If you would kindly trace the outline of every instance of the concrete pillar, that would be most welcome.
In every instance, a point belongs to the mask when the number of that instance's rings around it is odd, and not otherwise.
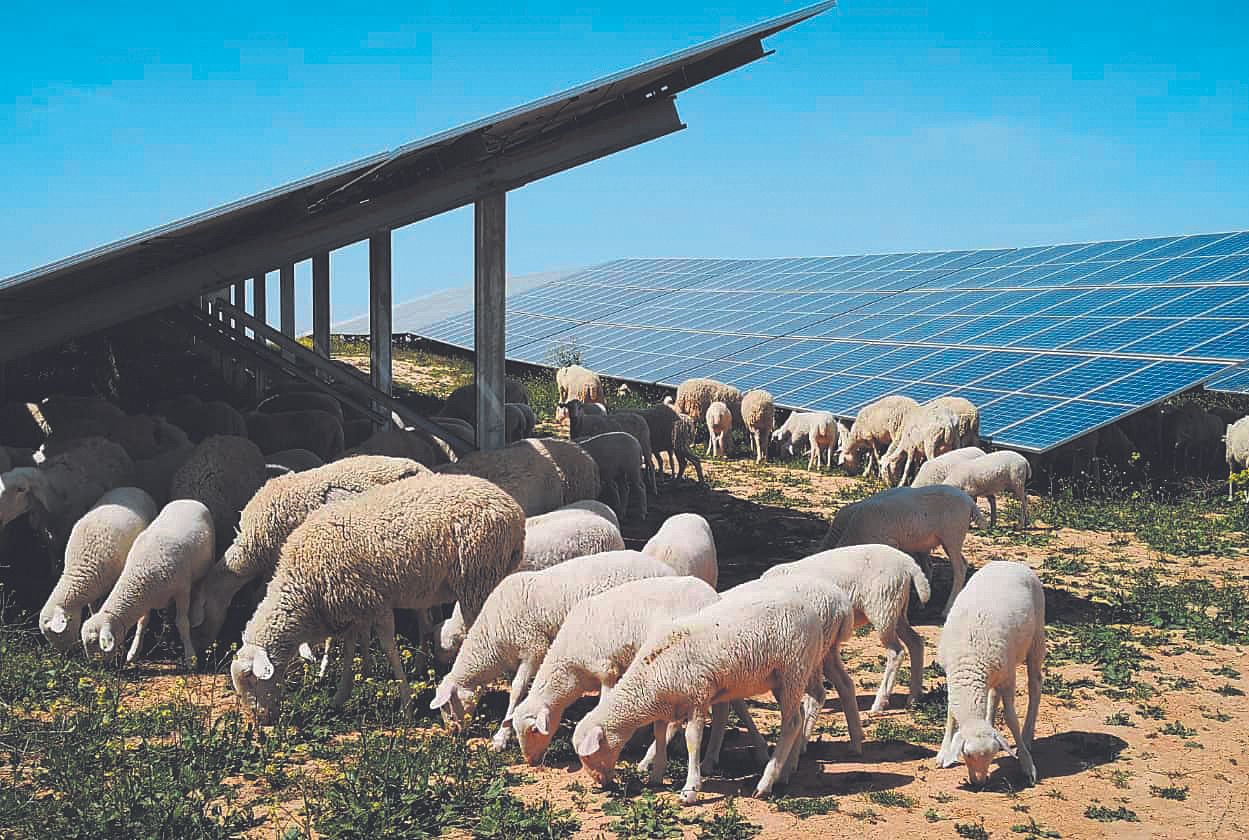
[[[312,270],[313,282],[312,286],[313,304],[313,341],[314,351],[326,358],[330,357],[330,259],[328,251],[315,254],[312,259]]]
[[[476,440],[478,448],[484,450],[501,448],[505,443],[504,407],[505,397],[506,193],[496,193],[480,199],[475,203],[475,300],[474,317],[475,379],[477,387]]]
[[[390,231],[383,231],[369,237],[370,321],[370,375],[373,386],[388,395],[392,393],[392,240]]]

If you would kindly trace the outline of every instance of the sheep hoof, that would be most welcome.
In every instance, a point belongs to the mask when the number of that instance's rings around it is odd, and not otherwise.
[[[885,710],[889,705],[885,700],[876,700],[871,707],[869,711],[871,713],[877,713]]]
[[[509,740],[506,732],[501,732],[492,737],[490,746],[490,750],[494,752],[501,752],[506,749]]]
[[[699,790],[696,788],[682,790],[680,797],[682,805],[691,806],[697,804],[699,797]]]
[[[755,798],[765,799],[770,798],[772,791],[770,785],[765,786],[761,781],[759,785],[755,790],[754,795]]]
[[[935,766],[940,769],[947,769],[957,766],[959,762],[957,758],[952,756],[947,756],[944,752],[940,752],[935,761]]]

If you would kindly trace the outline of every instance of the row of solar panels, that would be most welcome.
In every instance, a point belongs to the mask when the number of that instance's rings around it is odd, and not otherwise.
[[[1249,358],[1249,232],[1006,250],[763,260],[617,260],[509,299],[507,356],[536,364],[551,363],[553,348],[574,344],[587,365],[615,377],[671,384],[699,375],[772,391],[779,404],[852,416],[866,403],[896,392],[922,400],[947,394],[963,395],[982,407],[982,431],[996,443],[1041,452],[1204,381]],[[472,344],[471,312],[426,328],[428,337],[469,348]]]

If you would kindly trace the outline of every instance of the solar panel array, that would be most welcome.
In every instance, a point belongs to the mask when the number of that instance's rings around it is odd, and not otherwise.
[[[982,433],[996,444],[1042,452],[1249,360],[1249,232],[1010,249],[760,260],[628,259],[610,262],[508,299],[507,356],[513,360],[550,365],[557,347],[575,346],[587,366],[613,377],[674,385],[690,377],[712,377],[745,389],[767,388],[781,405],[853,417],[862,406],[888,394],[904,394],[921,401],[944,395],[962,395],[980,406]],[[431,325],[422,334],[455,345],[472,348],[472,312]]]

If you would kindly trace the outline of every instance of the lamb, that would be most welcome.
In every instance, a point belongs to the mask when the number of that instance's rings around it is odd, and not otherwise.
[[[83,608],[94,604],[108,594],[122,573],[128,553],[135,540],[158,514],[157,505],[148,494],[134,487],[122,487],[107,491],[72,528],[66,548],[64,571],[40,613],[39,626],[45,638],[58,650],[66,651],[79,640]]]
[[[318,410],[304,410],[279,413],[252,412],[246,415],[247,436],[266,454],[294,448],[302,448],[313,452],[324,461],[332,460],[344,451],[344,439],[341,419],[327,412]]]
[[[217,638],[229,604],[242,587],[252,580],[268,580],[276,570],[282,546],[290,535],[316,510],[330,503],[353,497],[370,489],[406,478],[429,473],[428,469],[412,460],[382,456],[354,456],[324,466],[267,481],[247,502],[241,513],[238,533],[221,558],[195,586],[190,603],[190,620],[201,644],[207,645]]]
[[[769,392],[762,390],[750,390],[743,398],[741,406],[743,421],[750,436],[756,463],[767,462],[768,449],[775,424],[775,409],[773,396]]]
[[[887,652],[886,668],[870,711],[879,712],[887,706],[899,670],[904,644],[910,659],[910,703],[918,702],[923,693],[923,641],[910,625],[907,616],[910,587],[914,586],[921,603],[928,604],[931,586],[919,566],[908,554],[886,545],[876,544],[844,547],[823,551],[794,562],[774,566],[763,574],[762,579],[789,574],[811,575],[833,583],[847,593],[854,611],[855,629],[869,623],[876,629],[881,643]]]
[[[574,558],[597,553],[623,550],[625,546],[616,515],[610,508],[598,501],[582,500],[548,513],[527,518],[525,522],[524,556],[516,571],[540,571]],[[466,632],[462,613],[458,603],[449,618],[435,627],[434,633],[436,658],[440,663],[450,665],[458,653]]]
[[[120,445],[101,438],[84,438],[75,442],[73,447],[46,458],[33,467],[17,467],[0,475],[0,529],[29,512],[32,525],[45,539],[54,560],[58,559],[74,525],[106,491],[129,483],[133,476],[133,463]]]
[[[880,477],[894,487],[906,484],[912,467],[918,469],[922,459],[930,459],[959,447],[959,430],[960,418],[955,412],[942,406],[923,405],[907,413],[898,435],[880,461]]]
[[[769,796],[775,781],[788,779],[825,698],[821,670],[834,683],[846,712],[853,751],[860,752],[863,738],[853,686],[840,658],[840,646],[852,633],[853,619],[849,599],[838,588],[815,577],[787,575],[739,585],[705,608],[657,627],[649,636],[609,696],[579,721],[572,740],[584,767],[599,784],[609,783],[621,748],[639,727],[653,723],[657,742],[665,737],[667,723],[686,719],[686,745],[690,757],[699,756],[707,708],[712,704],[745,699],[771,690],[782,714],[781,735],[756,789],[756,796]],[[702,781],[699,763],[692,759],[681,798],[687,805],[696,802]]]
[[[254,443],[242,437],[220,435],[206,438],[198,444],[171,479],[169,493],[172,499],[195,499],[205,504],[213,515],[218,545],[227,545],[232,537],[242,509],[267,479],[264,457]]]
[[[458,598],[471,631],[488,594],[521,561],[524,535],[522,510],[510,496],[488,482],[471,476],[420,475],[383,485],[317,510],[291,534],[282,548],[278,565],[264,598],[244,630],[243,642],[230,667],[235,690],[260,723],[270,723],[278,712],[286,672],[301,643],[314,643],[349,627],[373,624],[400,686],[401,706],[406,712],[412,693],[395,643],[393,609],[419,609]],[[351,688],[354,636],[348,635],[336,703],[345,699]]]
[[[975,405],[965,398],[950,396],[936,398],[926,404],[935,407],[945,408],[954,412],[958,418],[958,446],[976,446],[980,443],[979,430],[979,410]]]
[[[642,448],[633,436],[625,432],[607,432],[583,439],[578,443],[594,460],[598,468],[601,489],[600,499],[615,511],[620,518],[625,518],[630,506],[634,509],[640,521],[645,521],[647,514],[647,501],[642,475]]]
[[[440,416],[457,418],[465,421],[475,426],[476,416],[477,385],[471,382],[454,390],[439,412]],[[505,377],[504,402],[529,404],[529,397],[524,385],[517,380],[510,377]]]
[[[643,468],[648,477],[651,492],[658,493],[650,443],[650,428],[643,418],[632,412],[622,412],[605,416],[586,415],[580,401],[574,399],[561,404],[568,412],[570,438],[577,440],[611,431],[620,431],[630,433],[640,444],[643,456]]]
[[[1249,416],[1232,423],[1228,428],[1225,437],[1225,455],[1228,468],[1228,496],[1230,502],[1233,498],[1233,476],[1236,472],[1249,468]],[[1246,487],[1246,498],[1249,499],[1249,487]]]
[[[528,438],[498,450],[474,452],[454,463],[437,466],[434,472],[456,475],[473,475],[489,480],[510,494],[521,506],[527,516],[534,516],[552,511],[574,501],[597,498],[601,490],[597,466],[591,457],[575,443],[547,438]]]
[[[505,424],[506,440],[510,443],[532,436],[536,425],[536,418],[532,410],[526,403],[506,403],[505,408]]]
[[[569,612],[539,669],[529,694],[516,708],[512,720],[522,752],[531,766],[539,764],[566,709],[583,695],[597,690],[602,703],[631,663],[650,631],[665,622],[697,611],[719,599],[713,587],[695,577],[683,576],[636,580],[583,600]],[[709,773],[715,768],[728,708],[715,705],[713,731],[701,772]],[[666,737],[658,740],[645,760],[652,785],[661,783],[666,764]],[[735,701],[734,708],[752,736],[763,764],[768,760],[766,744],[758,733],[743,701]],[[698,761],[697,754],[691,754],[691,761]]]
[[[255,412],[271,414],[308,410],[317,410],[332,414],[340,420],[344,420],[342,406],[339,400],[328,394],[310,391],[273,394],[261,401],[256,407]]]
[[[692,450],[691,443],[694,429],[692,419],[677,412],[668,400],[657,405],[642,409],[631,409],[627,412],[641,416],[649,428],[651,449],[658,469],[663,472],[662,453],[668,452],[673,475],[677,477],[682,476],[687,462],[692,463],[700,483],[704,482],[701,462]]]
[[[937,654],[947,676],[948,700],[946,731],[935,763],[942,768],[954,766],[960,759],[966,762],[970,784],[980,787],[988,780],[990,761],[1002,749],[1018,759],[1029,782],[1037,784],[1037,771],[1030,752],[1042,690],[1042,670],[1046,652],[1045,601],[1042,585],[1035,572],[1022,563],[995,560],[979,570],[958,597],[941,632]],[[1022,659],[1027,665],[1029,700],[1024,725],[1021,731],[1015,707],[1016,671]],[[1017,747],[1013,751],[993,726],[999,699],[1002,703],[1005,720]]]
[[[718,583],[718,564],[716,546],[711,528],[706,519],[695,513],[681,513],[668,518],[642,549],[642,553],[666,563],[677,575],[690,575],[700,578],[714,588]]]
[[[707,409],[705,415],[709,438],[705,455],[727,457],[733,452],[733,442],[731,434],[733,421],[730,409],[724,402],[715,401]]]
[[[493,748],[502,750],[510,739],[514,712],[569,611],[581,600],[632,580],[676,575],[668,565],[635,551],[612,551],[576,558],[543,571],[514,573],[501,582],[486,600],[477,623],[470,627],[452,668],[440,684],[430,707],[434,710],[447,706],[454,721],[464,718],[463,704],[475,689],[492,682],[501,675],[514,670],[507,712],[492,740]]]
[[[790,455],[794,455],[804,442],[809,445],[808,469],[814,468],[818,470],[823,466],[822,456],[827,456],[827,465],[831,471],[834,450],[838,446],[839,425],[832,414],[825,412],[796,412],[792,412],[783,425],[772,434],[772,441],[774,445],[786,447]]]
[[[1028,523],[1026,482],[1031,476],[1031,468],[1027,458],[1015,451],[1002,450],[957,464],[949,472],[943,483],[961,489],[974,499],[987,495],[990,503],[990,529],[996,525],[996,494],[1010,492],[1018,500],[1020,508],[1020,528],[1026,528]]]
[[[983,449],[975,446],[966,446],[945,453],[923,463],[917,472],[910,486],[915,488],[935,485],[944,483],[949,471],[963,462],[981,457],[986,454]]]
[[[190,636],[189,601],[193,582],[209,570],[216,552],[212,513],[202,502],[188,499],[178,499],[167,504],[145,530],[134,540],[119,578],[99,611],[82,624],[81,639],[87,653],[111,658],[132,626],[137,628],[125,662],[132,662],[138,654],[151,610],[174,605],[177,629],[183,646],[184,662],[188,670],[195,665],[195,650]]]
[[[842,441],[838,463],[849,472],[857,470],[860,453],[867,452],[863,471],[865,475],[872,469],[879,457],[879,451],[883,448],[887,449],[899,432],[904,418],[909,411],[919,406],[913,398],[892,394],[861,408],[847,435]]]
[[[987,522],[972,498],[960,489],[943,485],[920,488],[903,487],[890,489],[858,502],[848,505],[837,511],[821,544],[821,549],[846,546],[882,543],[912,554],[926,554],[938,546],[942,547],[950,561],[954,583],[942,614],[947,614],[966,577],[966,563],[962,548],[971,520],[981,527],[987,527]]]
[[[684,381],[678,388],[674,403],[676,410],[681,413],[696,418],[705,417],[707,410],[713,402],[724,402],[732,412],[734,426],[742,426],[741,411],[742,394],[737,388],[711,379],[695,378]]]
[[[584,403],[604,403],[604,389],[598,374],[580,365],[572,365],[556,369],[555,376],[559,394],[559,402],[565,402],[571,399],[577,399]]]

